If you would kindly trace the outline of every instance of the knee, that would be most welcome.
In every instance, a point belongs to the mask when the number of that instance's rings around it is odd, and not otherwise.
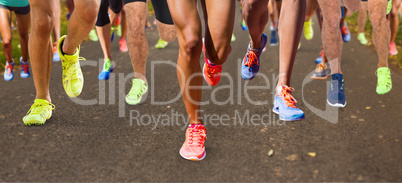
[[[93,24],[95,21],[97,17],[100,4],[96,1],[92,0],[90,1],[76,1],[80,3],[76,3],[75,5],[75,9],[79,11],[76,12],[77,14],[83,22],[81,23],[89,24]],[[95,7],[97,8],[94,8]]]
[[[128,25],[128,31],[132,34],[136,35],[134,34],[144,33],[145,35],[145,29],[144,31],[145,23],[145,17],[141,16],[138,16],[134,17],[130,17],[129,21],[127,21]]]
[[[215,45],[208,48],[210,48],[215,49],[213,50],[205,50],[208,52],[208,56],[211,62],[215,63],[213,64],[221,65],[225,62],[228,56],[231,51],[230,40],[226,41],[221,41],[219,40],[214,42]]]
[[[386,20],[386,16],[376,12],[372,12],[370,13],[369,11],[369,16],[371,23],[373,27],[373,29],[377,29],[383,26],[387,26]]]
[[[398,17],[398,12],[399,8],[394,6],[393,6],[391,10],[390,15],[392,17]]]
[[[12,44],[11,39],[4,39],[3,42],[3,46],[5,49],[13,47],[12,46]]]
[[[189,35],[184,35],[184,44],[182,48],[186,55],[186,56],[190,57],[197,56],[196,54],[198,53],[201,48],[201,38],[195,34],[187,34]]]
[[[32,29],[33,29],[37,32],[35,33],[41,34],[47,36],[50,34],[53,27],[53,13],[51,12],[42,12],[37,14],[33,15],[35,16],[31,16],[32,18]]]

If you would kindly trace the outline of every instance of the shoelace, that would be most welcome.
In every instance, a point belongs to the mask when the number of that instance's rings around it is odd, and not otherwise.
[[[29,65],[27,64],[23,65],[21,65],[22,69],[24,73],[28,73],[29,69]]]
[[[5,69],[6,69],[7,74],[11,74],[12,69],[13,71],[13,66],[11,65],[6,65]]]
[[[321,63],[317,64],[316,72],[317,71],[318,72],[326,69],[325,65]]]
[[[286,105],[289,107],[296,108],[298,108],[294,105],[297,103],[296,99],[291,95],[292,91],[294,91],[294,88],[289,87],[285,85],[283,86],[282,87],[282,91],[278,94],[276,95],[278,96],[284,100]]]
[[[191,145],[195,142],[194,141],[198,143],[194,145],[199,145],[200,147],[204,147],[204,143],[206,138],[206,132],[205,127],[204,127],[201,125],[192,125],[187,129],[189,133],[189,139],[188,144],[192,144]]]
[[[340,90],[338,89],[341,89],[342,92],[343,88],[344,87],[342,82],[338,80],[331,80],[331,90],[335,92],[339,92]]]
[[[45,108],[50,111],[50,110],[54,110],[55,109],[55,105],[54,105],[50,103],[34,103],[31,107],[29,111],[28,110],[27,115],[30,114],[40,114],[41,112],[42,111],[38,109],[41,109],[39,108],[43,106]]]
[[[343,35],[349,34],[348,33],[346,26],[343,26],[341,29]]]
[[[213,66],[208,64],[207,69],[208,78],[209,77],[215,77],[219,74],[219,70],[218,66]]]
[[[71,61],[67,63],[67,66],[66,64],[65,69],[68,68],[69,68],[74,64],[75,64],[80,61],[85,61],[87,60],[83,57],[79,57],[77,62],[71,62]],[[71,73],[71,79],[78,79],[76,72],[78,70],[74,69],[73,68],[73,73]]]
[[[259,65],[258,61],[257,63],[258,57],[256,56],[260,54],[258,53],[257,55],[254,51],[250,50],[249,51],[246,55],[247,58],[248,56],[247,62],[243,64],[246,66],[251,67],[253,67],[255,65]]]

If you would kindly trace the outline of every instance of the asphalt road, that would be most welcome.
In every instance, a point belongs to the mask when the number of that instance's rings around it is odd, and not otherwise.
[[[281,123],[271,111],[273,104],[272,86],[278,73],[279,47],[268,47],[261,57],[261,75],[248,83],[240,78],[238,70],[249,40],[247,33],[241,30],[238,17],[234,31],[237,39],[232,45],[233,50],[223,68],[225,75],[218,86],[209,89],[204,81],[203,101],[210,101],[201,107],[207,115],[205,120],[208,133],[206,158],[198,163],[182,159],[178,152],[184,140],[185,121],[181,118],[186,114],[181,98],[174,100],[179,91],[175,68],[167,63],[176,64],[178,49],[177,39],[164,50],[157,50],[152,47],[157,41],[157,31],[147,32],[150,48],[147,66],[150,93],[142,105],[134,106],[125,105],[124,97],[130,88],[129,76],[133,73],[128,53],[118,53],[118,41],[114,40],[112,49],[117,66],[111,80],[100,83],[97,78],[100,68],[95,64],[103,56],[98,42],[85,42],[82,46],[81,55],[90,61],[82,62],[85,84],[80,100],[71,100],[65,93],[62,86],[60,63],[54,63],[52,69],[50,92],[56,108],[51,119],[43,126],[25,126],[22,120],[36,96],[32,78],[22,79],[17,75],[11,83],[0,79],[0,181],[134,181],[360,181],[402,181],[402,146],[402,106],[401,101],[402,75],[396,71],[392,72],[393,90],[384,96],[375,93],[377,56],[372,48],[360,45],[353,34],[351,42],[344,45],[342,67],[346,84],[347,107],[337,110],[326,105],[327,81],[308,81],[308,75],[315,67],[314,61],[320,50],[320,34],[316,23],[314,40],[307,41],[303,38],[293,71],[292,85],[295,89],[294,96],[298,101],[298,106],[307,113],[304,121]],[[243,90],[246,84],[254,86],[270,86],[271,89]],[[265,116],[262,121],[248,119],[247,114],[256,118]],[[224,122],[217,124],[215,118],[224,116]],[[171,100],[167,105],[157,103]]]

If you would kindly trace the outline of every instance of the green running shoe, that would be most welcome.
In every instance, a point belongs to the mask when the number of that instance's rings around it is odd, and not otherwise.
[[[23,119],[24,124],[28,126],[33,125],[43,125],[46,121],[47,120],[51,118],[52,114],[52,110],[56,109],[55,108],[55,106],[46,100],[42,99],[36,99],[27,114]]]
[[[169,43],[165,41],[160,38],[159,39],[155,46],[156,49],[164,49],[168,44]]]
[[[117,34],[120,38],[122,34],[121,25],[118,25],[117,30]]]
[[[231,42],[235,42],[236,40],[236,38],[234,34],[232,34],[231,41]]]
[[[125,99],[128,105],[136,105],[142,102],[142,97],[147,91],[148,87],[146,82],[140,79],[138,79],[134,78],[132,81],[132,87]]]
[[[90,35],[88,35],[90,40],[94,42],[98,41],[99,39],[96,33],[95,29],[92,29],[89,34]]]
[[[359,33],[357,38],[360,42],[362,45],[366,45],[368,42],[366,38],[365,39],[365,34],[363,33]]]
[[[378,68],[376,73],[378,78],[376,92],[379,94],[385,94],[389,92],[392,88],[392,83],[390,69],[387,67],[382,67]]]

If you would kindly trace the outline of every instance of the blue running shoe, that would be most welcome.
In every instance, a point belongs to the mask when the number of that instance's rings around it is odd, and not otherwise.
[[[350,32],[346,24],[346,22],[344,25],[340,27],[343,41],[346,42],[350,42],[351,38]]]
[[[114,29],[115,31],[115,27],[112,27],[111,30],[111,42],[113,42],[115,33]]]
[[[317,64],[321,63],[324,55],[324,51],[323,49],[320,53],[319,57],[316,58],[315,63]]]
[[[244,20],[242,20],[241,25],[241,27],[243,31],[247,31],[248,29],[246,24]]]
[[[343,75],[338,73],[336,74],[332,74],[332,78],[329,87],[328,96],[327,101],[330,106],[337,107],[345,107],[346,103],[345,95],[344,84]]]
[[[59,62],[60,61],[60,57],[58,53],[59,52],[55,52],[53,55],[53,62]]]
[[[30,75],[29,67],[29,63],[27,62],[23,63],[22,58],[22,57],[20,58],[21,68],[20,77],[23,78],[28,78]]]
[[[250,48],[250,44],[249,44],[246,55],[245,56],[242,62],[241,72],[242,78],[246,80],[250,80],[253,79],[258,72],[259,70],[260,56],[261,54],[263,49],[264,49],[267,42],[267,38],[266,34],[263,33],[261,38],[262,42],[261,48],[257,49],[258,50],[253,50]]]
[[[14,66],[14,62],[11,64],[10,64],[7,62],[5,67],[4,76],[5,81],[9,81],[13,80],[14,77],[13,72]]]
[[[114,67],[109,58],[105,59],[105,60],[102,72],[99,74],[98,79],[101,80],[108,80],[110,78],[110,74],[114,69]]]
[[[298,102],[293,98],[292,94],[293,88],[291,88],[285,85],[282,85],[281,91],[277,93],[276,92],[274,103],[273,112],[277,114],[279,114],[279,119],[285,121],[292,121],[305,119],[305,116],[303,111],[296,107],[296,105],[294,105]]]
[[[277,32],[274,30],[271,31],[270,46],[274,46],[278,45],[278,39]]]

